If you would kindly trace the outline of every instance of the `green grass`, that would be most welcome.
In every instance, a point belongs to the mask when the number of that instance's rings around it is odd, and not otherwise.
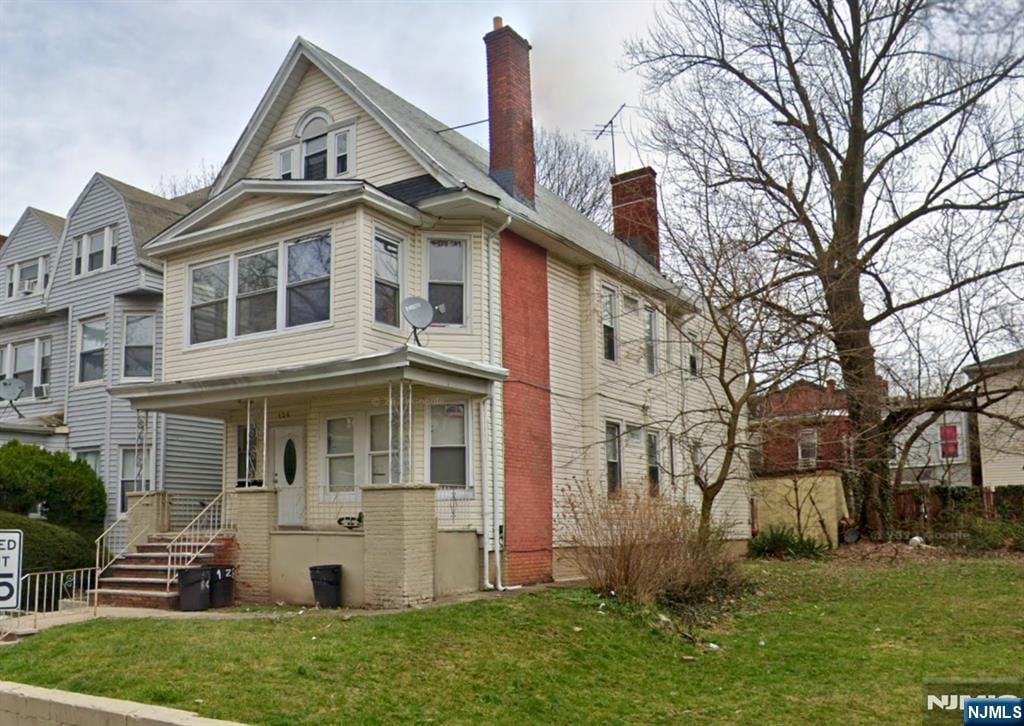
[[[580,590],[555,590],[402,614],[345,620],[325,612],[270,619],[226,621],[104,620],[50,630],[0,652],[0,679],[185,708],[207,716],[266,724],[418,721],[583,722],[862,723],[918,723],[922,680],[928,677],[1021,677],[1024,673],[1024,561],[977,559],[881,565],[828,562],[768,562],[745,565],[760,583],[761,593],[706,637],[722,650],[703,652],[652,625],[653,617],[614,608],[601,615],[596,596]]]

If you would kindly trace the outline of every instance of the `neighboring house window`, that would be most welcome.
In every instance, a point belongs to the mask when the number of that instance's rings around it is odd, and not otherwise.
[[[646,433],[646,457],[647,473],[649,488],[649,494],[657,497],[660,493],[660,472],[659,449],[659,433],[650,431]]]
[[[702,366],[700,346],[694,341],[690,341],[689,345],[688,368],[691,375],[696,376],[700,374]]]
[[[125,319],[125,332],[123,356],[123,378],[151,379],[153,375],[155,335],[155,315],[127,315]]]
[[[149,449],[145,448],[137,453],[135,447],[123,447],[121,451],[121,467],[119,495],[120,512],[127,512],[127,494],[132,492],[149,491],[152,487]]]
[[[466,407],[465,403],[450,403],[431,406],[430,435],[430,482],[438,485],[463,487],[467,485]]]
[[[401,290],[400,275],[400,247],[398,242],[383,236],[378,233],[375,237],[374,244],[375,251],[374,264],[375,286],[375,321],[397,327],[399,323],[398,315]]]
[[[17,380],[22,381],[25,385],[25,391],[23,397],[27,398],[31,396],[34,384],[35,368],[35,352],[36,344],[34,340],[20,344],[14,345],[14,355],[13,378]]]
[[[429,301],[435,310],[434,322],[443,325],[464,325],[465,289],[464,281],[465,269],[465,243],[460,240],[430,240],[428,265],[429,271],[428,293]]]
[[[798,447],[798,464],[800,468],[813,468],[817,465],[818,451],[818,441],[817,430],[811,429],[806,429],[799,432]]]
[[[8,265],[7,273],[6,297],[9,299],[24,295],[42,294],[49,281],[49,256],[42,256],[31,260]]]
[[[48,397],[49,393],[48,387],[50,382],[50,375],[52,355],[52,344],[50,338],[43,338],[38,340],[39,352],[39,374],[36,381],[36,387],[43,386],[44,388],[38,392],[40,397]]]
[[[103,269],[115,265],[117,261],[117,231],[116,226],[110,226],[82,235],[75,241],[74,276]]]
[[[292,149],[287,149],[280,152],[278,156],[279,170],[279,175],[281,179],[288,180],[292,178]]]
[[[226,260],[191,268],[191,305],[190,316],[191,340],[192,344],[222,339],[227,336],[229,261]]]
[[[621,445],[621,427],[619,423],[613,422],[606,422],[606,436],[605,445],[607,486],[609,494],[614,494],[620,489],[622,480]]]
[[[341,176],[349,173],[349,142],[350,130],[344,130],[339,132],[334,136],[335,156],[335,176]]]
[[[16,344],[0,345],[0,380],[10,377],[22,381],[25,387],[22,398],[45,398],[49,396],[48,386],[50,379],[51,355],[51,338],[38,338]]]
[[[354,422],[351,416],[327,420],[327,447],[326,451],[328,480],[328,489],[332,492],[350,492],[355,490],[355,445]]]
[[[954,459],[959,458],[960,454],[959,427],[956,425],[942,425],[940,428],[940,437],[941,457],[944,459]]]
[[[314,117],[306,125],[302,133],[303,143],[303,178],[311,180],[322,180],[327,178],[327,123],[323,118]]]
[[[616,348],[616,294],[614,290],[610,288],[602,288],[602,314],[604,359],[615,362],[617,353]]]
[[[290,243],[287,247],[287,276],[286,325],[290,327],[326,320],[330,317],[330,284],[331,244],[328,234]]]
[[[105,363],[106,331],[105,320],[101,318],[90,321],[84,321],[80,324],[79,333],[79,382],[87,382],[100,380],[104,379]]]
[[[15,297],[15,292],[17,284],[17,269],[16,265],[10,265],[7,269],[6,298],[9,299]]]
[[[7,346],[3,345],[0,345],[0,380],[6,379],[8,376],[6,367],[7,357],[6,352]]]
[[[369,458],[371,477],[371,484],[390,483],[389,466],[391,455],[389,436],[389,414],[376,414],[369,417],[370,429],[370,443]]]
[[[657,371],[657,342],[656,338],[657,318],[656,311],[652,308],[646,308],[645,313],[645,354],[647,370],[649,374],[655,374]]]
[[[100,470],[100,448],[92,448],[90,449],[75,449],[73,453],[76,460],[80,460],[86,463],[98,474]]]
[[[277,329],[278,248],[274,248],[238,257],[236,266],[235,333],[238,336]]]

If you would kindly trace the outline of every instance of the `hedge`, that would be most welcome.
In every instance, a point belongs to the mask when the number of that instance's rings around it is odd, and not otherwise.
[[[94,544],[72,530],[6,511],[0,511],[0,529],[18,529],[24,531],[24,546],[22,566],[24,573],[35,571],[71,569],[94,566],[95,562],[95,548]]]

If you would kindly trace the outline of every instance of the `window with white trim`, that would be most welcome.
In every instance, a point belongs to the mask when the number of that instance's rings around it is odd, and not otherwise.
[[[293,170],[293,151],[291,148],[282,150],[278,154],[278,171],[280,179],[289,180],[292,178]]]
[[[428,245],[428,298],[435,311],[434,322],[441,325],[460,326],[464,324],[465,295],[465,244],[464,240],[430,239]]]
[[[616,329],[617,325],[616,294],[615,289],[604,287],[602,291],[602,322],[604,359],[610,361],[617,360]]]
[[[399,306],[401,295],[400,254],[401,250],[399,241],[385,235],[378,231],[374,237],[374,318],[376,322],[395,327],[399,327]]]
[[[228,259],[192,267],[190,273],[190,342],[194,344],[227,338],[228,328],[228,301],[230,264]]]
[[[331,245],[329,235],[320,235],[315,237],[295,241],[287,244],[286,327],[308,324],[326,320],[330,318],[330,285]]]
[[[647,431],[645,435],[645,447],[648,485],[648,491],[651,496],[658,496],[660,492],[661,469],[660,464],[660,439],[658,431]]]
[[[276,329],[277,323],[278,257],[279,251],[276,246],[272,249],[251,253],[238,255],[235,266],[235,335],[239,336]]]
[[[32,339],[16,343],[0,344],[0,379],[14,378],[23,382],[25,388],[20,398],[26,399],[35,398],[45,398],[49,396],[48,384],[50,380],[51,360],[51,339],[47,337]]]
[[[818,451],[818,433],[816,429],[804,429],[799,432],[798,441],[798,466],[801,468],[813,468],[817,465]]]
[[[626,315],[633,315],[639,312],[639,301],[637,298],[627,295],[623,295],[623,310]]]
[[[657,360],[657,339],[656,335],[657,327],[657,312],[652,308],[649,307],[645,309],[645,328],[644,347],[647,372],[650,374],[656,374],[658,369]]]
[[[122,376],[126,379],[151,379],[153,375],[155,336],[155,315],[149,314],[128,314],[125,318],[125,329],[123,349],[123,359]]]
[[[135,492],[148,491],[152,490],[152,479],[151,458],[149,446],[139,450],[133,446],[121,448],[121,461],[119,495],[119,512],[127,512],[127,494]],[[141,468],[139,465],[141,458]]]
[[[689,345],[688,365],[689,373],[693,376],[697,376],[700,374],[702,367],[701,351],[698,343],[690,340]]]
[[[621,425],[617,422],[608,421],[605,425],[605,448],[607,489],[609,494],[615,494],[621,488],[622,480],[621,433]]]
[[[15,344],[13,348],[13,378],[25,384],[24,398],[31,396],[35,378],[35,356],[36,344],[33,340],[19,344]]]
[[[315,116],[306,123],[301,135],[302,141],[303,178],[309,180],[322,180],[328,177],[328,151],[327,122],[322,116]]]
[[[327,431],[326,449],[328,490],[332,492],[355,492],[356,474],[355,435],[355,423],[352,417],[329,418],[326,423]]]
[[[117,225],[111,225],[85,234],[76,238],[74,242],[74,258],[73,277],[105,269],[117,264]]]
[[[370,480],[372,484],[388,483],[394,479],[389,476],[389,462],[392,469],[397,468],[397,456],[393,461],[390,443],[389,414],[374,414],[369,416],[369,458]]]
[[[12,264],[7,267],[6,298],[11,299],[23,296],[42,294],[49,282],[49,256],[41,256]]]
[[[467,472],[468,468],[467,427],[467,407],[465,403],[433,404],[430,409],[430,482],[440,486],[453,487],[466,487],[468,483]]]
[[[79,343],[78,382],[83,383],[103,380],[105,373],[106,323],[104,317],[80,322],[78,339]]]
[[[101,448],[83,448],[73,450],[75,460],[83,461],[91,467],[98,475],[100,471],[100,462]]]
[[[347,175],[350,171],[350,143],[351,129],[343,129],[334,134],[333,140],[335,164],[334,175],[339,176]]]

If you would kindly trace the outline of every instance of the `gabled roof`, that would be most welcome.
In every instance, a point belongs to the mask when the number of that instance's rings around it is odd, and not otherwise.
[[[58,241],[62,235],[66,222],[65,218],[44,211],[33,207],[27,208],[49,229]]]
[[[1011,352],[990,358],[973,365],[967,366],[963,369],[968,373],[974,373],[984,370],[1008,369],[1020,366],[1024,368],[1024,348],[1022,348]]]
[[[5,253],[11,254],[11,241],[17,242],[17,237],[26,220],[33,217],[52,235],[54,251],[58,248],[65,224],[65,219],[58,216],[30,206],[26,208],[17,221],[0,249],[0,258],[6,259]]]
[[[108,176],[97,173],[97,176],[109,184],[124,200],[138,259],[144,261],[146,256],[143,250],[144,244],[190,211],[189,207],[180,202],[163,198]]]
[[[488,175],[489,155],[485,149],[386,88],[367,75],[300,36],[295,42],[213,185],[210,195],[215,196],[240,179],[283,110],[301,75],[312,64],[328,76],[402,145],[437,182],[440,188],[450,191],[469,189],[495,199],[504,212],[617,271],[628,275],[646,285],[672,294],[693,297],[663,276],[630,247],[611,235],[550,190],[538,185],[534,206],[523,203],[509,194]]]

